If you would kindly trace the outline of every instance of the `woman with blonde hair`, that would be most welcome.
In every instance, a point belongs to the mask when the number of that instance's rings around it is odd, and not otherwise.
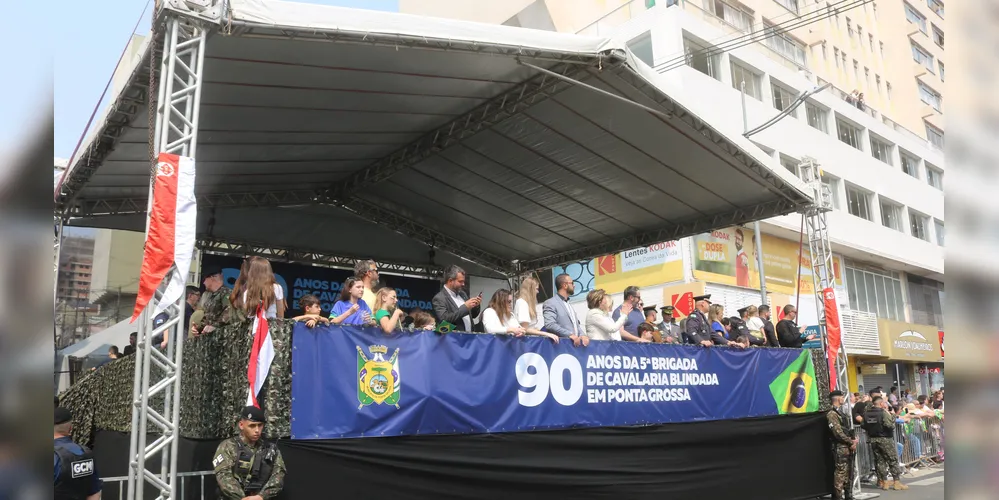
[[[735,338],[730,336],[722,321],[724,318],[724,306],[721,304],[711,304],[709,309],[707,318],[712,330],[716,332],[724,338],[728,340],[732,340]]]
[[[285,311],[285,305],[282,287],[277,283],[269,261],[262,257],[253,256],[247,260],[243,294],[237,294],[234,304],[235,308],[244,312],[248,316],[254,316],[258,308],[263,308],[267,319],[283,318]]]
[[[483,311],[482,322],[485,332],[492,334],[509,334],[519,338],[525,335],[534,335],[547,337],[557,344],[559,339],[556,335],[542,331],[531,326],[525,327],[519,322],[513,311],[513,296],[509,289],[500,289],[495,292],[490,300],[488,308]]]
[[[383,287],[376,293],[373,308],[375,312],[374,317],[375,323],[387,334],[393,333],[398,327],[402,318],[406,315],[403,310],[397,307],[397,293],[395,289],[391,287]]]
[[[592,340],[621,340],[620,331],[627,319],[628,314],[634,309],[634,304],[630,301],[626,301],[622,304],[619,319],[615,322],[611,317],[610,313],[613,307],[613,302],[610,296],[602,289],[596,289],[589,292],[586,297],[588,310],[585,323],[585,333]]]
[[[543,318],[538,316],[537,309],[537,297],[539,286],[538,279],[528,276],[521,283],[518,296],[514,308],[514,315],[522,327],[527,328],[533,328],[539,330],[543,328]]]

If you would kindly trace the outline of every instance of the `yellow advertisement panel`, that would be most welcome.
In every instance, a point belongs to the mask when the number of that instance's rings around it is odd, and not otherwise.
[[[695,279],[721,284],[751,288],[759,288],[760,281],[755,246],[755,234],[751,229],[732,227],[694,236],[693,274]],[[799,242],[762,234],[762,242],[767,291],[791,295],[814,293],[810,255],[806,245],[799,254]],[[842,266],[839,258],[834,258],[835,285],[842,286]]]
[[[620,293],[628,286],[646,287],[670,282],[683,280],[683,263],[679,243],[672,241],[659,243],[645,247],[633,249],[616,254],[599,257],[594,261],[594,289],[603,289],[608,293]]]

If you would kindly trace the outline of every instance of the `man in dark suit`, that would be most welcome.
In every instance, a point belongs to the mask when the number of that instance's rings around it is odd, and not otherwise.
[[[431,300],[439,324],[443,322],[451,323],[460,331],[472,332],[473,318],[478,317],[481,303],[481,295],[469,299],[464,289],[465,285],[465,271],[460,267],[453,265],[446,268],[443,289]]]
[[[730,343],[711,328],[706,316],[711,303],[710,298],[710,294],[693,297],[695,304],[695,310],[687,319],[685,330],[687,334],[694,343],[707,347],[717,344],[720,345],[727,345]]]

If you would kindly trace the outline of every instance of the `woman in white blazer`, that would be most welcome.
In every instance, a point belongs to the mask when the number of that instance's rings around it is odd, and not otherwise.
[[[620,331],[633,307],[630,302],[623,303],[621,307],[621,313],[617,321],[612,320],[610,314],[613,305],[611,297],[602,289],[591,290],[587,295],[587,305],[589,309],[586,316],[585,325],[586,335],[592,340],[621,340]]]

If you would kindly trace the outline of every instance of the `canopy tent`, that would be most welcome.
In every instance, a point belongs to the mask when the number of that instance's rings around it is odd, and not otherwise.
[[[129,343],[129,335],[138,329],[138,324],[131,324],[129,319],[125,319],[106,329],[94,334],[89,337],[56,352],[55,362],[58,374],[57,393],[66,389],[70,386],[69,357],[82,358],[94,357],[101,361],[108,359],[107,353],[110,346],[117,346],[121,353]]]
[[[383,262],[423,262],[436,247],[435,264],[463,263],[472,274],[499,276],[539,269],[799,210],[813,203],[809,188],[736,132],[719,130],[696,117],[682,95],[665,92],[660,76],[617,43],[604,39],[440,19],[264,0],[233,0],[201,13],[165,9],[159,16],[196,16],[217,25],[206,44],[197,153],[198,237],[282,248],[315,249],[330,254],[370,257]],[[143,230],[149,187],[149,115],[145,104],[151,58],[159,58],[159,40],[146,44],[130,78],[56,191],[56,209],[74,225]]]

